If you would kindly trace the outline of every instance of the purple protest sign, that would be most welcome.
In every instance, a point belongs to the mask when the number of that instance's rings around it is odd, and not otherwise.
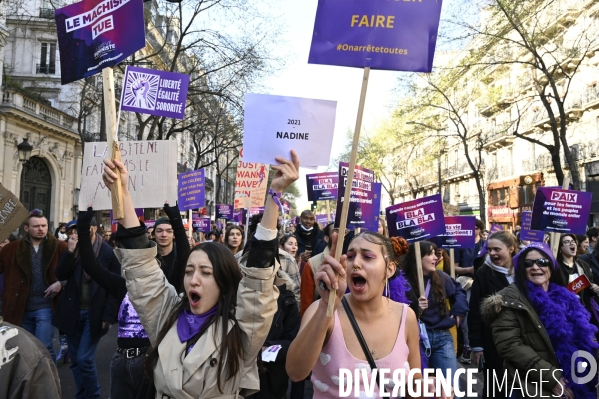
[[[446,234],[442,200],[441,196],[438,194],[431,196],[417,199],[394,205],[386,208],[387,223],[390,237],[396,236],[400,236],[404,238],[410,243]]]
[[[84,0],[55,10],[55,17],[60,55],[61,75],[61,81],[62,85],[99,73],[104,68],[116,65],[142,48],[146,45],[145,37],[143,0]],[[52,64],[45,64],[45,58],[39,66],[54,75]],[[55,54],[50,54],[51,62]]]
[[[184,210],[196,209],[205,206],[205,182],[204,169],[178,174],[178,201],[179,209]]]
[[[476,216],[445,216],[444,221],[446,230],[446,234],[435,237],[432,241],[438,246],[447,249],[455,248],[466,249],[470,249],[475,247],[475,238]]]
[[[407,1],[371,0],[366,1],[344,0],[319,0],[308,63],[389,70],[424,72],[431,72],[440,18],[442,1]]]
[[[216,219],[221,219],[232,220],[233,218],[233,211],[234,213],[233,205],[223,204],[217,204],[216,207]]]
[[[373,185],[374,195],[373,193],[373,198],[374,218],[366,220],[362,228],[363,229],[374,232],[378,232],[379,221],[380,217],[380,208],[382,188],[382,183],[374,182]]]
[[[306,176],[308,201],[336,200],[338,196],[338,186],[339,176],[337,172],[322,172],[324,173],[307,174]]]
[[[545,233],[542,231],[535,230],[531,230],[532,216],[532,212],[528,211],[524,211],[522,214],[522,227],[520,231],[520,237],[519,235],[520,240],[525,241],[539,242],[543,242]]]
[[[289,214],[291,206],[291,205],[288,200],[282,199],[280,200],[281,204],[281,205],[285,214]]]
[[[145,220],[144,223],[146,227],[146,229],[154,227],[156,220]]]
[[[355,165],[354,176],[351,192],[347,220],[347,229],[362,228],[367,224],[366,221],[373,220],[375,216],[374,201],[373,197],[374,193],[374,171]],[[345,162],[339,162],[339,184],[337,204],[335,222],[336,220],[335,228],[341,220],[342,205],[344,200],[343,195],[345,190],[349,168],[349,164]]]
[[[504,230],[502,226],[497,224],[492,224],[492,225],[489,231],[489,234],[491,234],[498,231],[502,231]]]
[[[251,218],[253,216],[264,212],[265,207],[251,207],[249,211],[249,217]]]
[[[315,220],[323,229],[328,223],[328,218],[326,214],[316,214],[315,216]]]
[[[193,213],[192,218],[192,226],[195,231],[199,231],[205,233],[209,233],[211,230],[211,221],[210,217],[202,217],[198,214]]]
[[[168,72],[128,66],[126,70],[124,81],[124,88],[122,92],[121,109],[127,111],[142,113],[172,118],[183,119],[185,116],[185,108],[190,77],[186,74]]]
[[[235,209],[233,213],[233,221],[238,224],[241,225],[246,225],[247,211],[246,209]]]
[[[592,193],[565,190],[558,188],[538,187],[533,205],[531,225],[531,229],[552,232],[580,234],[585,234],[587,222],[589,217],[592,198]]]
[[[144,220],[144,209],[142,208],[135,208],[136,215],[140,221],[144,222],[146,224],[146,228],[151,227],[153,227],[154,223],[151,224],[151,226],[148,226]],[[117,230],[118,225],[119,221],[114,219],[112,210],[110,210],[110,212],[111,232],[115,233]]]

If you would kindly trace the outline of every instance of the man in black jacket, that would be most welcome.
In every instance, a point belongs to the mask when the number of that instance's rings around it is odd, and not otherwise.
[[[300,222],[297,226],[294,234],[298,243],[298,249],[297,253],[301,261],[306,262],[313,256],[323,252],[327,245],[324,239],[324,233],[315,221],[315,217],[312,211],[306,210],[301,213]]]
[[[95,357],[97,346],[101,337],[107,333],[109,326],[116,321],[119,306],[119,302],[102,288],[85,273],[80,262],[76,221],[71,221],[67,227],[68,240],[67,238],[68,249],[59,260],[56,271],[56,276],[59,281],[66,281],[52,324],[66,333],[69,353],[71,360],[71,368],[77,389],[76,398],[99,398],[101,389],[98,380],[95,362]],[[113,252],[113,248],[108,245],[97,232],[97,223],[92,219],[90,231],[93,253],[101,266],[113,273],[120,274],[121,266]]]

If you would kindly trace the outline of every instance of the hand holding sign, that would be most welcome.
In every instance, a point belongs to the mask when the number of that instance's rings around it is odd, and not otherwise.
[[[275,157],[276,161],[281,164],[271,166],[276,172],[270,186],[272,190],[278,193],[282,192],[290,185],[299,178],[299,168],[300,164],[298,154],[293,150],[290,151],[291,157],[291,161],[288,160],[282,157]]]

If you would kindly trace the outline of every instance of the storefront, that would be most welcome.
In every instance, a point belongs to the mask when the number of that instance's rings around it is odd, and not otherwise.
[[[488,186],[488,217],[489,225],[494,224],[501,225],[504,230],[514,231],[516,225],[521,225],[522,218],[520,214],[524,211],[531,211],[537,187],[544,185],[543,175],[542,173],[524,175],[517,178],[493,183]]]

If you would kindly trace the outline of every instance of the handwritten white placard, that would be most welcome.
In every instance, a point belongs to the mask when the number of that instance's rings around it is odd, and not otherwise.
[[[336,101],[258,94],[246,94],[245,99],[244,122],[244,148],[246,161],[270,164],[276,164],[275,156],[289,157],[290,149],[296,150],[303,167],[329,166],[334,131],[336,110]]]
[[[161,208],[167,199],[172,206],[177,202],[177,142],[172,140],[158,140],[156,141],[125,141],[119,143],[122,160],[129,173],[128,186],[131,193],[133,203],[136,208]],[[95,211],[112,209],[112,205],[110,192],[102,180],[103,165],[103,159],[109,156],[106,142],[85,143],[81,183],[81,189],[79,197],[79,209],[84,211],[91,202]]]

